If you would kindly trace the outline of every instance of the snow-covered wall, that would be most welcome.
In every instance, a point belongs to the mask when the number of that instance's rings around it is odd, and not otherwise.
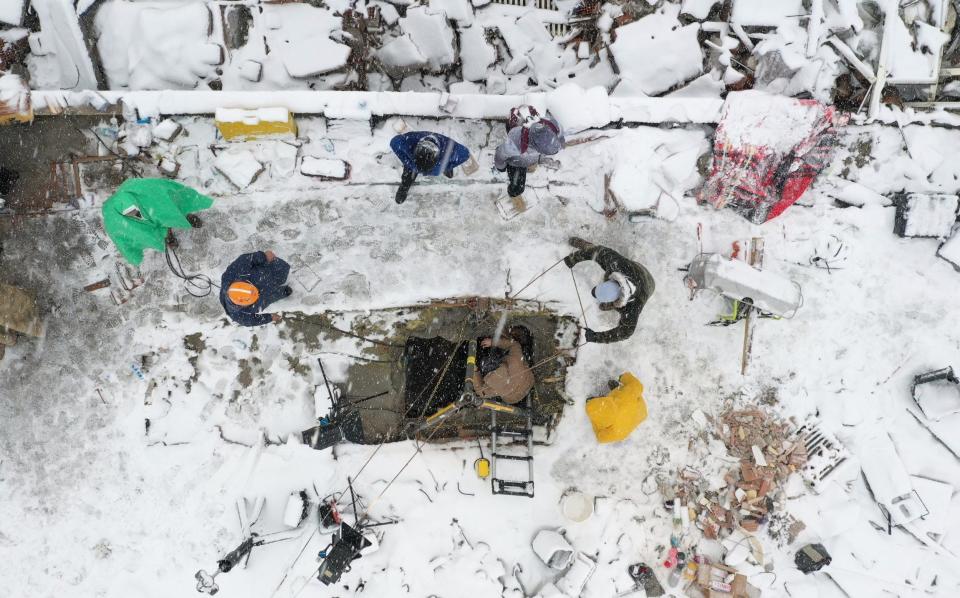
[[[143,115],[212,114],[219,108],[240,108],[285,107],[295,114],[321,114],[334,118],[361,119],[389,115],[491,119],[506,119],[511,108],[521,104],[530,104],[542,110],[551,110],[566,129],[576,131],[620,121],[631,123],[716,123],[724,101],[711,98],[682,98],[610,97],[603,88],[581,89],[573,84],[550,92],[519,95],[503,95],[382,92],[310,91],[256,92],[169,91],[97,92],[32,91],[32,100],[36,110],[41,111],[48,107],[90,108],[123,101],[134,105]]]

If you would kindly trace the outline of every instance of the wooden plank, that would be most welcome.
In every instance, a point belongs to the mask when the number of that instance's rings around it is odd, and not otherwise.
[[[744,330],[743,345],[741,357],[741,375],[745,375],[750,361],[755,326],[754,325],[754,318],[756,310],[751,308],[744,320]],[[751,239],[750,248],[747,257],[747,263],[759,269],[762,269],[763,263],[764,241],[763,237],[755,237]]]

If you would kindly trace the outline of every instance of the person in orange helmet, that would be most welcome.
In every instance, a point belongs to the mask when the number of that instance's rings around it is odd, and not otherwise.
[[[292,289],[286,283],[290,268],[289,264],[275,255],[271,250],[242,254],[225,270],[221,278],[220,301],[229,317],[241,326],[256,326],[281,321],[281,316],[276,313],[262,313],[269,305],[292,294]]]

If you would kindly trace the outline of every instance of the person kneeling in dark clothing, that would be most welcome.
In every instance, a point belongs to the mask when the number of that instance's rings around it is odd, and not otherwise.
[[[433,176],[443,175],[449,178],[453,178],[453,169],[467,161],[470,156],[469,150],[464,146],[445,136],[437,133],[418,131],[395,136],[390,143],[391,148],[403,164],[403,172],[395,200],[398,205],[403,203],[418,174]]]
[[[220,301],[227,315],[234,321],[243,326],[254,326],[281,321],[281,316],[276,313],[262,313],[269,305],[292,294],[292,290],[286,283],[290,268],[289,264],[268,250],[240,255],[224,272],[221,279]]]
[[[604,281],[593,288],[593,296],[600,304],[601,310],[617,310],[620,316],[619,324],[614,329],[598,332],[588,328],[585,333],[585,341],[596,343],[610,343],[624,340],[633,334],[643,307],[655,290],[655,283],[653,277],[645,267],[628,259],[612,249],[590,243],[575,237],[570,239],[570,244],[579,249],[564,259],[566,265],[570,268],[583,261],[593,260],[605,271]]]

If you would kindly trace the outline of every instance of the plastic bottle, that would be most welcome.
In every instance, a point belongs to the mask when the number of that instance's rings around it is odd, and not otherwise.
[[[141,380],[145,380],[145,376],[142,370],[139,365],[135,364],[131,364],[131,369],[135,376]]]
[[[678,553],[676,565],[668,578],[668,585],[671,587],[676,587],[680,581],[681,575],[685,567],[684,557],[683,553]]]
[[[673,547],[669,550],[667,558],[664,562],[664,567],[669,568],[674,567],[677,563],[679,553],[677,547]]]

